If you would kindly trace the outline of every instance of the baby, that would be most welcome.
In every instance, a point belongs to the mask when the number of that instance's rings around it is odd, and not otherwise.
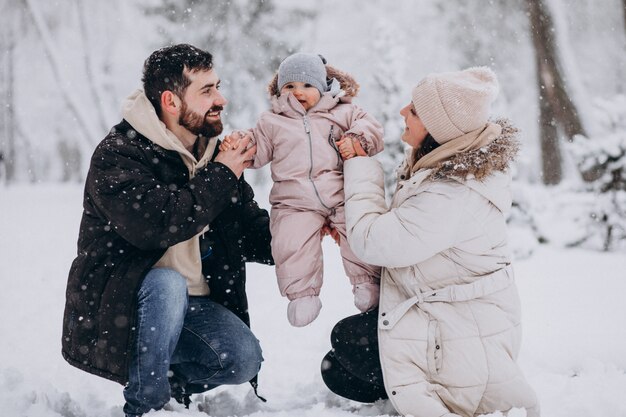
[[[270,163],[273,186],[270,193],[272,249],[280,292],[290,300],[287,313],[289,322],[296,327],[306,326],[318,317],[321,307],[319,296],[323,278],[323,265],[321,241],[324,234],[329,233],[338,243],[345,271],[353,287],[354,303],[360,311],[364,312],[378,306],[380,268],[360,261],[354,254],[347,242],[344,212],[343,171],[342,156],[353,156],[355,147],[372,156],[383,149],[382,127],[373,117],[351,102],[360,87],[351,76],[326,65],[325,59],[317,54],[296,53],[283,61],[269,86],[272,109],[263,113],[252,130],[234,132],[225,138],[219,149],[224,150],[234,146],[241,137],[249,135],[258,148],[251,168],[258,168]]]

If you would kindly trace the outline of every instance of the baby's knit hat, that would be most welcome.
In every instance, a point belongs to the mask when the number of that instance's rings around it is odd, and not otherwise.
[[[278,69],[278,91],[280,91],[284,85],[290,82],[301,82],[308,83],[317,88],[321,94],[328,91],[326,66],[326,60],[320,55],[308,53],[296,53],[283,60]]]
[[[491,104],[495,99],[499,91],[498,83],[495,73],[487,67],[475,67],[461,71],[430,74],[420,81],[412,92],[412,99],[416,112],[428,131],[440,145],[487,124]]]

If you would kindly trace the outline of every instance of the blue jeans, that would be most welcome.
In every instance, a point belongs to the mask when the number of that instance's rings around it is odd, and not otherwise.
[[[137,338],[132,352],[128,383],[124,390],[125,403],[124,412],[128,415],[140,415],[154,409],[161,409],[170,399],[170,380],[183,387],[187,393],[203,392],[224,384],[240,384],[251,380],[258,372],[263,360],[259,343],[246,324],[224,307],[204,297],[188,297],[186,279],[173,269],[155,268],[146,275],[138,294]]]

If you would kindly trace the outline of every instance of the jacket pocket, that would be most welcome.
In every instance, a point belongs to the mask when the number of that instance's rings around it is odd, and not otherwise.
[[[439,322],[430,315],[428,326],[427,360],[428,369],[431,376],[437,375],[441,369],[443,361],[443,348],[441,340],[440,327]]]

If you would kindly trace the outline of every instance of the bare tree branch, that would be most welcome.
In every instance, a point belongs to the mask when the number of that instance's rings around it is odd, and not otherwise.
[[[81,108],[77,101],[65,85],[58,60],[59,53],[52,42],[52,37],[39,9],[35,1],[31,0],[25,0],[26,6],[32,17],[47,53],[46,54],[54,76],[57,81],[61,94],[67,106],[74,116],[79,128],[82,132],[81,136],[86,140],[91,148],[98,142],[98,135],[94,133],[87,118],[80,109]]]
[[[94,76],[94,70],[92,64],[89,41],[89,32],[86,25],[85,2],[80,0],[76,0],[76,4],[78,12],[78,17],[79,25],[83,47],[83,58],[86,76],[87,76],[89,90],[97,109],[99,129],[103,132],[107,132],[109,128],[104,118],[107,110],[104,108],[103,99],[99,93],[97,85]]]

